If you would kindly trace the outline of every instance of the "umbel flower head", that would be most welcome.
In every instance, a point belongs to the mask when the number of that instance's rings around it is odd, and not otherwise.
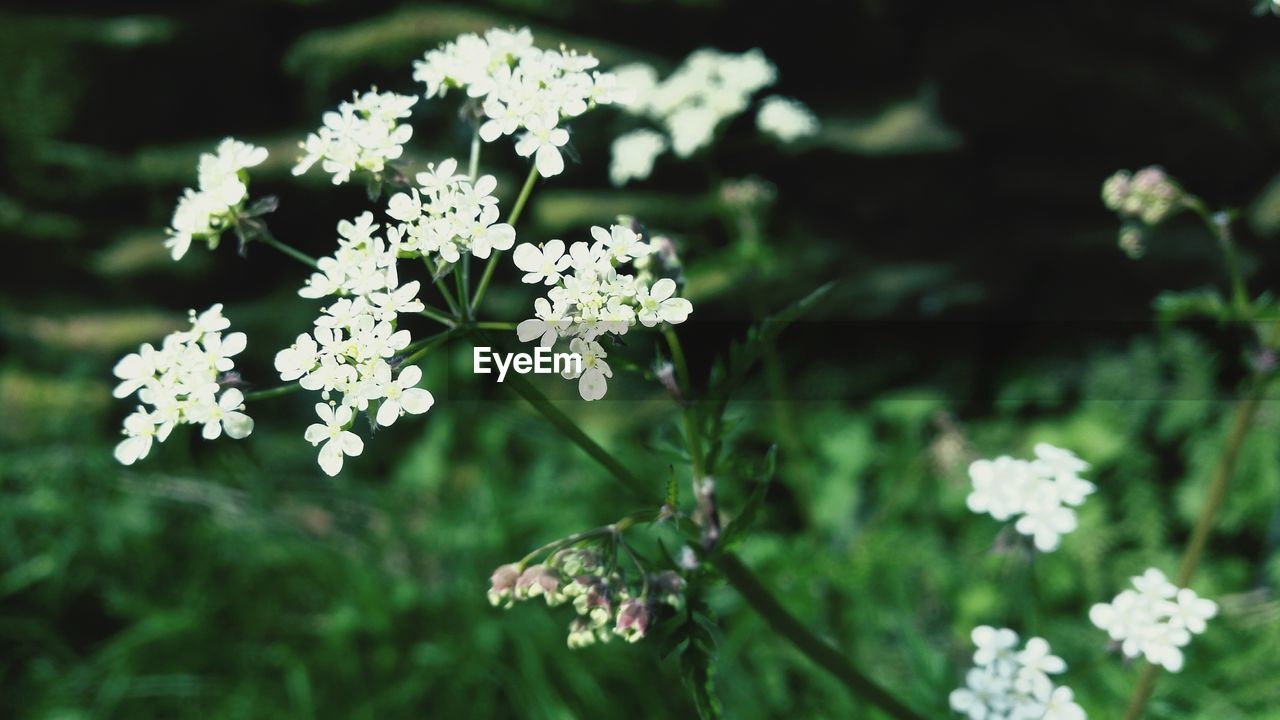
[[[326,112],[322,117],[323,125],[299,144],[304,153],[292,171],[293,175],[302,175],[318,162],[324,171],[331,174],[333,184],[345,184],[356,171],[366,171],[377,175],[383,172],[387,163],[401,157],[404,145],[412,136],[412,126],[397,122],[409,116],[418,98],[389,92],[379,93],[375,88],[363,94],[353,93],[352,101],[340,103],[337,111]]]
[[[227,137],[220,142],[214,153],[200,154],[197,170],[198,176],[197,189],[186,188],[174,212],[164,245],[169,249],[174,260],[180,260],[188,251],[194,239],[205,240],[211,250],[216,247],[224,231],[234,223],[248,196],[248,176],[246,170],[262,163],[267,157],[266,149]]]
[[[1176,182],[1160,166],[1150,166],[1131,174],[1126,170],[1119,170],[1105,181],[1102,190],[1102,196],[1106,206],[1124,218],[1137,219],[1150,226],[1159,224],[1178,210],[1185,195]]]
[[[1040,637],[1030,638],[1022,649],[1018,650],[1019,636],[1013,630],[980,625],[972,631],[971,638],[976,648],[973,657],[974,667],[967,672],[963,686],[951,692],[949,702],[951,709],[973,720],[1083,720],[1086,716],[1082,708],[1075,703],[1072,690],[1065,686],[1056,686],[1050,676],[1063,673],[1068,667],[1062,659],[1053,655],[1048,642]]]
[[[1019,533],[1033,538],[1036,548],[1043,552],[1051,552],[1059,546],[1061,536],[1074,530],[1078,522],[1072,508],[1080,506],[1097,488],[1094,484],[1079,477],[1079,473],[1088,469],[1088,464],[1069,451],[1044,443],[1035,445],[1036,460],[1028,461],[1002,456],[992,460],[977,460],[968,468],[973,487],[966,500],[967,506],[975,513],[988,514],[1000,521],[1016,518],[1015,527]]]
[[[607,558],[596,547],[580,544],[556,550],[542,563],[529,564],[513,563],[500,566],[491,574],[488,600],[494,606],[511,607],[517,602],[541,597],[549,608],[571,603],[576,615],[569,625],[567,644],[571,649],[609,642],[615,636],[633,643],[644,638],[655,619],[659,605],[678,609],[683,606],[685,580],[673,571],[649,573],[637,565],[637,570],[644,574],[638,584],[621,571],[616,557],[617,545],[607,544],[614,556]]]
[[[485,175],[473,180],[456,173],[457,161],[451,158],[432,165],[415,177],[418,187],[394,195],[390,198],[386,213],[399,222],[394,233],[395,243],[388,243],[389,250],[401,255],[436,257],[448,263],[457,263],[464,252],[485,260],[495,250],[507,251],[513,246],[516,235],[511,224],[497,222],[500,214],[498,201],[494,195],[498,181],[491,175]]]
[[[231,324],[222,314],[222,304],[216,304],[199,315],[191,310],[189,330],[171,333],[163,340],[159,349],[144,343],[137,352],[126,355],[115,366],[113,372],[120,381],[112,393],[119,399],[136,393],[141,405],[124,420],[123,433],[127,437],[116,446],[114,454],[119,462],[129,465],[147,456],[154,442],[164,442],[177,424],[202,424],[202,437],[212,440],[224,434],[236,440],[246,437],[253,431],[254,421],[243,412],[243,394],[236,388],[221,389],[218,376],[235,368],[232,358],[246,348],[246,335],[241,332],[222,334]]]
[[[1090,609],[1089,616],[1094,625],[1106,631],[1112,640],[1119,643],[1121,651],[1126,657],[1132,658],[1143,655],[1149,663],[1161,666],[1171,672],[1179,672],[1185,663],[1182,648],[1188,645],[1192,636],[1205,632],[1208,620],[1217,614],[1217,604],[1210,600],[1201,598],[1192,589],[1176,587],[1159,569],[1150,568],[1142,575],[1131,578],[1134,588],[1124,590],[1109,603],[1098,603]]]
[[[777,69],[758,48],[739,54],[701,48],[693,53],[666,79],[660,81],[654,68],[641,62],[615,68],[618,86],[630,97],[623,107],[627,111],[655,122],[663,131],[648,129],[631,131],[619,137],[612,146],[610,180],[619,187],[632,179],[645,179],[651,174],[655,159],[669,148],[679,158],[688,158],[712,143],[717,129],[727,120],[746,111],[755,93],[777,82]],[[763,133],[785,143],[817,133],[818,119],[799,101],[775,96],[765,100],[757,116],[757,127]]]
[[[569,349],[583,358],[581,368],[571,366],[564,371],[565,379],[578,379],[580,395],[587,401],[604,397],[612,371],[606,360],[608,354],[598,339],[607,334],[622,336],[637,323],[651,328],[661,323],[678,324],[685,321],[693,309],[690,301],[676,296],[677,284],[670,278],[653,279],[647,260],[659,250],[630,228],[619,224],[609,228],[591,227],[592,243],[576,242],[566,250],[563,242],[555,238],[538,247],[528,242],[516,247],[512,260],[524,273],[523,282],[551,286],[546,297],[535,300],[535,317],[517,325],[517,335],[522,342],[536,341],[550,349],[559,339],[569,339]],[[637,270],[635,275],[619,273],[619,269],[629,264]]]
[[[425,84],[426,98],[444,97],[450,89],[457,89],[480,108],[482,119],[477,132],[484,142],[493,142],[504,136],[517,136],[516,151],[521,157],[532,157],[541,177],[557,176],[565,169],[561,150],[570,139],[561,122],[581,115],[597,105],[606,105],[621,101],[613,75],[595,70],[599,62],[589,54],[580,54],[563,46],[558,50],[535,48],[529,29],[503,30],[494,28],[482,36],[469,33],[430,51],[414,65],[414,79]]]

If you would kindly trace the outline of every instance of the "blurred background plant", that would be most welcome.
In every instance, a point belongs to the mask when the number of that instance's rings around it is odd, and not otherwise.
[[[1205,288],[1221,278],[1219,253],[1194,214],[1182,213],[1143,233],[1140,264],[1126,259],[1097,188],[1115,169],[1159,163],[1212,206],[1237,206],[1240,265],[1259,291],[1275,265],[1280,216],[1280,26],[1243,0],[960,6],[861,0],[840,11],[792,4],[750,8],[713,0],[604,3],[509,0],[463,5],[278,1],[181,7],[155,3],[9,3],[0,14],[0,232],[11,258],[0,270],[0,714],[13,717],[290,716],[689,716],[695,709],[657,642],[568,650],[562,619],[526,603],[501,613],[484,601],[491,569],[572,531],[614,521],[635,502],[524,405],[467,371],[471,355],[460,346],[423,381],[441,402],[337,478],[322,476],[296,425],[311,401],[291,396],[257,408],[255,434],[247,442],[210,444],[175,436],[142,465],[122,469],[110,456],[126,406],[110,402],[110,367],[118,356],[183,324],[187,309],[222,301],[251,340],[239,368],[269,386],[272,354],[310,324],[312,308],[293,297],[304,272],[265,247],[169,260],[161,232],[199,154],[228,133],[270,149],[254,190],[283,196],[271,230],[314,256],[332,247],[334,217],[354,217],[366,203],[361,187],[330,188],[319,174],[287,188],[297,141],[352,87],[416,92],[408,62],[460,32],[528,23],[542,43],[568,42],[612,65],[644,60],[667,72],[698,47],[763,51],[782,71],[776,92],[805,100],[823,122],[820,134],[787,151],[759,138],[748,113],[701,160],[658,159],[652,179],[609,189],[607,143],[634,124],[604,112],[574,128],[581,161],[538,192],[520,239],[555,238],[628,213],[678,238],[700,331],[684,340],[695,377],[753,320],[837,279],[824,303],[785,333],[729,412],[737,448],[758,458],[777,443],[777,477],[739,554],[797,615],[927,715],[941,717],[968,661],[970,628],[992,623],[1046,636],[1071,667],[1066,681],[1093,718],[1117,716],[1139,673],[1109,656],[1085,612],[1149,565],[1173,570],[1204,496],[1248,372],[1246,340],[1218,323],[1163,328],[1150,321],[1160,291]],[[1148,718],[1280,718],[1280,600],[1279,405],[1263,400],[1195,585],[1223,611],[1189,650],[1186,670],[1156,686]],[[1027,452],[1039,440],[1070,448],[1092,464],[1099,489],[1058,552],[1037,559],[964,508],[970,459]],[[778,638],[726,587],[700,599],[717,618],[715,690],[733,717],[875,715]],[[561,405],[660,493],[669,475],[670,402],[660,384],[632,374],[604,401]],[[439,103],[414,114],[416,160],[459,154],[467,132]],[[523,320],[531,297],[506,264],[488,298],[496,319]],[[518,187],[525,167],[510,153],[491,152],[485,163],[505,188]],[[742,509],[751,487],[720,482],[721,506]],[[569,401],[573,389],[551,381],[547,393]]]

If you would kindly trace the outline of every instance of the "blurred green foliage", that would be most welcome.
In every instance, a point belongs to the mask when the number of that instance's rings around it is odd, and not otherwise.
[[[729,411],[735,453],[754,462],[777,444],[779,470],[740,554],[789,609],[928,717],[940,717],[968,662],[968,629],[986,622],[1046,636],[1071,667],[1065,679],[1093,718],[1117,717],[1137,673],[1106,650],[1085,612],[1151,564],[1171,572],[1201,501],[1242,375],[1240,340],[1221,327],[1157,328],[1150,303],[1160,290],[1204,287],[1217,279],[1216,249],[1190,219],[1163,229],[1139,265],[1115,251],[1114,221],[1097,203],[1097,185],[1113,168],[1160,161],[1197,193],[1248,209],[1241,239],[1255,279],[1274,267],[1280,137],[1278,26],[1240,2],[1082,2],[1049,10],[1005,2],[982,8],[857,1],[837,17],[820,5],[740,9],[724,1],[345,5],[323,0],[199,6],[65,4],[18,3],[0,15],[0,234],[10,255],[0,279],[0,717],[688,717],[695,711],[675,662],[649,643],[567,650],[564,615],[529,603],[501,612],[484,602],[489,572],[539,544],[638,509],[604,472],[504,389],[469,378],[465,346],[429,363],[426,383],[440,401],[428,416],[381,432],[339,479],[324,478],[301,435],[310,400],[295,395],[253,408],[259,426],[249,441],[207,443],[180,431],[141,465],[122,469],[109,456],[126,404],[110,400],[110,366],[119,355],[180,325],[186,309],[219,301],[251,339],[245,377],[270,386],[272,352],[309,325],[312,306],[294,296],[302,271],[257,246],[244,262],[227,247],[171,264],[159,243],[175,196],[193,179],[195,156],[228,133],[269,146],[273,158],[254,175],[254,191],[283,196],[272,231],[315,255],[331,247],[334,221],[364,209],[360,188],[332,189],[314,177],[286,185],[295,141],[356,86],[412,91],[408,63],[427,47],[465,30],[528,22],[542,42],[567,42],[614,62],[643,58],[670,67],[697,46],[763,47],[783,71],[781,91],[809,102],[824,119],[824,135],[803,153],[760,145],[743,119],[706,164],[661,161],[653,182],[620,193],[604,189],[605,148],[616,120],[586,117],[574,134],[583,162],[536,192],[522,237],[584,237],[585,226],[631,212],[680,242],[702,330],[686,341],[699,385],[748,322],[837,279],[835,292],[773,347]],[[1190,648],[1185,672],[1161,678],[1148,717],[1217,720],[1280,718],[1280,559],[1280,403],[1269,397],[1247,442],[1196,591],[1219,600],[1224,612]],[[732,590],[715,584],[704,599],[718,621],[715,687],[729,717],[868,717],[872,712],[769,631]],[[964,508],[969,460],[1028,451],[1040,440],[1068,447],[1092,463],[1099,488],[1059,552],[1033,558],[1015,535]],[[677,419],[660,386],[635,374],[617,382],[624,400],[560,406],[662,493]],[[448,103],[415,115],[414,162],[465,151],[465,138]],[[717,191],[719,178],[770,182],[777,194],[757,238]],[[505,267],[489,298],[493,319],[522,319],[532,298]],[[498,144],[483,159],[509,189],[525,169]],[[721,505],[730,517],[742,510],[752,486],[721,483]],[[637,342],[628,360],[644,368],[653,352]]]

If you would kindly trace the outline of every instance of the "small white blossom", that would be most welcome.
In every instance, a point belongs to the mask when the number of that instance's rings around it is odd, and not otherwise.
[[[1189,644],[1192,635],[1205,632],[1208,620],[1216,615],[1218,607],[1213,601],[1202,598],[1188,588],[1178,588],[1158,569],[1150,568],[1142,575],[1131,578],[1135,589],[1122,591],[1109,603],[1095,604],[1089,611],[1090,622],[1106,631],[1111,639],[1120,643],[1121,652],[1128,657],[1144,656],[1150,663],[1161,666],[1171,672],[1179,672],[1184,664],[1183,647]]]
[[[607,381],[612,375],[604,348],[597,340],[603,334],[623,335],[638,322],[650,328],[663,321],[674,325],[684,322],[693,310],[690,301],[675,296],[677,285],[671,278],[661,278],[651,282],[647,261],[659,250],[658,244],[646,242],[628,226],[619,224],[609,228],[595,227],[591,229],[592,243],[574,242],[566,253],[563,241],[553,239],[540,248],[526,242],[515,249],[512,260],[524,273],[523,282],[551,285],[546,298],[535,300],[535,317],[517,324],[517,335],[522,342],[536,341],[544,347],[552,348],[559,338],[570,338],[570,351],[582,354],[583,361],[582,373],[568,372],[564,377],[579,380],[579,392],[584,399],[593,400],[603,397],[607,390]],[[637,275],[624,274],[619,270],[629,262]]]
[[[115,458],[126,466],[146,457],[154,442],[163,442],[177,424],[203,425],[202,435],[211,441],[224,433],[235,439],[245,438],[253,431],[254,421],[243,412],[243,394],[236,388],[221,389],[220,375],[234,368],[233,357],[245,349],[247,342],[245,333],[222,334],[231,324],[222,314],[222,304],[217,304],[200,314],[190,313],[191,329],[167,335],[158,350],[150,344],[143,344],[137,353],[130,353],[117,362],[112,372],[121,381],[112,392],[116,398],[123,398],[135,393],[142,404],[123,423],[124,439],[115,448]]]
[[[631,180],[645,180],[651,175],[657,157],[667,150],[669,145],[664,135],[652,129],[640,128],[624,134],[615,139],[611,146],[611,161],[609,171],[610,179],[613,185],[621,187]]]
[[[174,212],[164,245],[169,249],[174,260],[180,260],[188,251],[194,240],[206,240],[210,249],[216,248],[223,231],[232,225],[248,196],[247,175],[244,171],[262,163],[267,157],[267,150],[229,137],[221,141],[213,154],[205,153],[200,155],[197,167],[198,189],[185,189]]]
[[[515,147],[517,154],[523,157],[534,156],[537,169],[541,177],[552,177],[564,171],[564,161],[559,148],[567,144],[569,140],[568,131],[555,126],[554,119],[540,114],[526,119],[527,130],[518,140]]]
[[[1072,506],[1079,506],[1097,487],[1075,474],[1088,468],[1087,464],[1068,451],[1041,442],[1036,447],[1037,461],[1027,461],[1004,456],[991,460],[976,460],[969,467],[972,489],[965,502],[972,512],[989,514],[1000,521],[1016,518],[1015,528],[1019,533],[1032,538],[1040,552],[1051,552],[1059,547],[1061,536],[1076,530],[1077,518]]]
[[[419,414],[427,412],[434,403],[434,398],[429,391],[416,387],[422,376],[421,368],[414,366],[407,366],[394,381],[390,381],[390,368],[385,364],[380,367],[386,369],[379,380],[381,386],[379,394],[384,398],[380,404],[376,418],[379,425],[386,426],[392,425],[396,419],[406,413]]]
[[[973,630],[971,636],[976,648],[973,658],[975,667],[966,672],[964,685],[951,692],[948,699],[951,709],[973,720],[1041,720],[1045,718],[1056,718],[1060,720],[1084,720],[1085,714],[1075,702],[1073,692],[1066,686],[1055,687],[1051,676],[1066,672],[1066,663],[1052,653],[1047,641],[1037,637],[1030,638],[1023,649],[1017,650],[1019,639],[1016,633],[1006,628],[999,629],[988,626],[979,626]]]
[[[324,171],[331,174],[334,185],[346,183],[354,172],[365,171],[377,174],[383,171],[387,162],[399,158],[403,152],[403,145],[412,137],[412,126],[396,122],[409,116],[418,98],[389,92],[377,93],[376,88],[363,94],[353,93],[352,101],[340,103],[337,111],[326,112],[322,118],[323,125],[299,144],[304,153],[292,171],[294,175],[302,175],[318,162]]]
[[[819,129],[819,122],[811,110],[798,100],[777,96],[769,96],[762,101],[756,116],[756,124],[761,133],[772,136],[785,143],[791,143],[802,138],[815,135]]]
[[[361,454],[363,450],[363,442],[359,436],[347,430],[353,419],[353,412],[350,407],[344,406],[334,407],[325,403],[317,403],[314,409],[322,422],[310,425],[305,432],[305,439],[314,446],[322,444],[318,458],[319,467],[330,476],[336,476],[342,468],[344,455],[353,457]]]

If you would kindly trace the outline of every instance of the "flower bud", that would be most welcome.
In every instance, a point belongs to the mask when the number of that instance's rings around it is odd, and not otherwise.
[[[511,600],[516,583],[520,575],[520,571],[518,565],[514,563],[499,566],[490,577],[491,586],[488,592],[488,599],[492,606],[497,606],[505,601],[509,608],[512,604]]]
[[[548,605],[554,605],[564,601],[564,597],[557,592],[561,582],[559,574],[553,569],[541,563],[527,567],[520,575],[515,585],[515,595],[517,599],[533,598],[540,595],[544,597]]]
[[[650,609],[647,603],[635,598],[626,600],[620,605],[615,626],[613,632],[628,641],[633,643],[643,638],[650,621]]]

